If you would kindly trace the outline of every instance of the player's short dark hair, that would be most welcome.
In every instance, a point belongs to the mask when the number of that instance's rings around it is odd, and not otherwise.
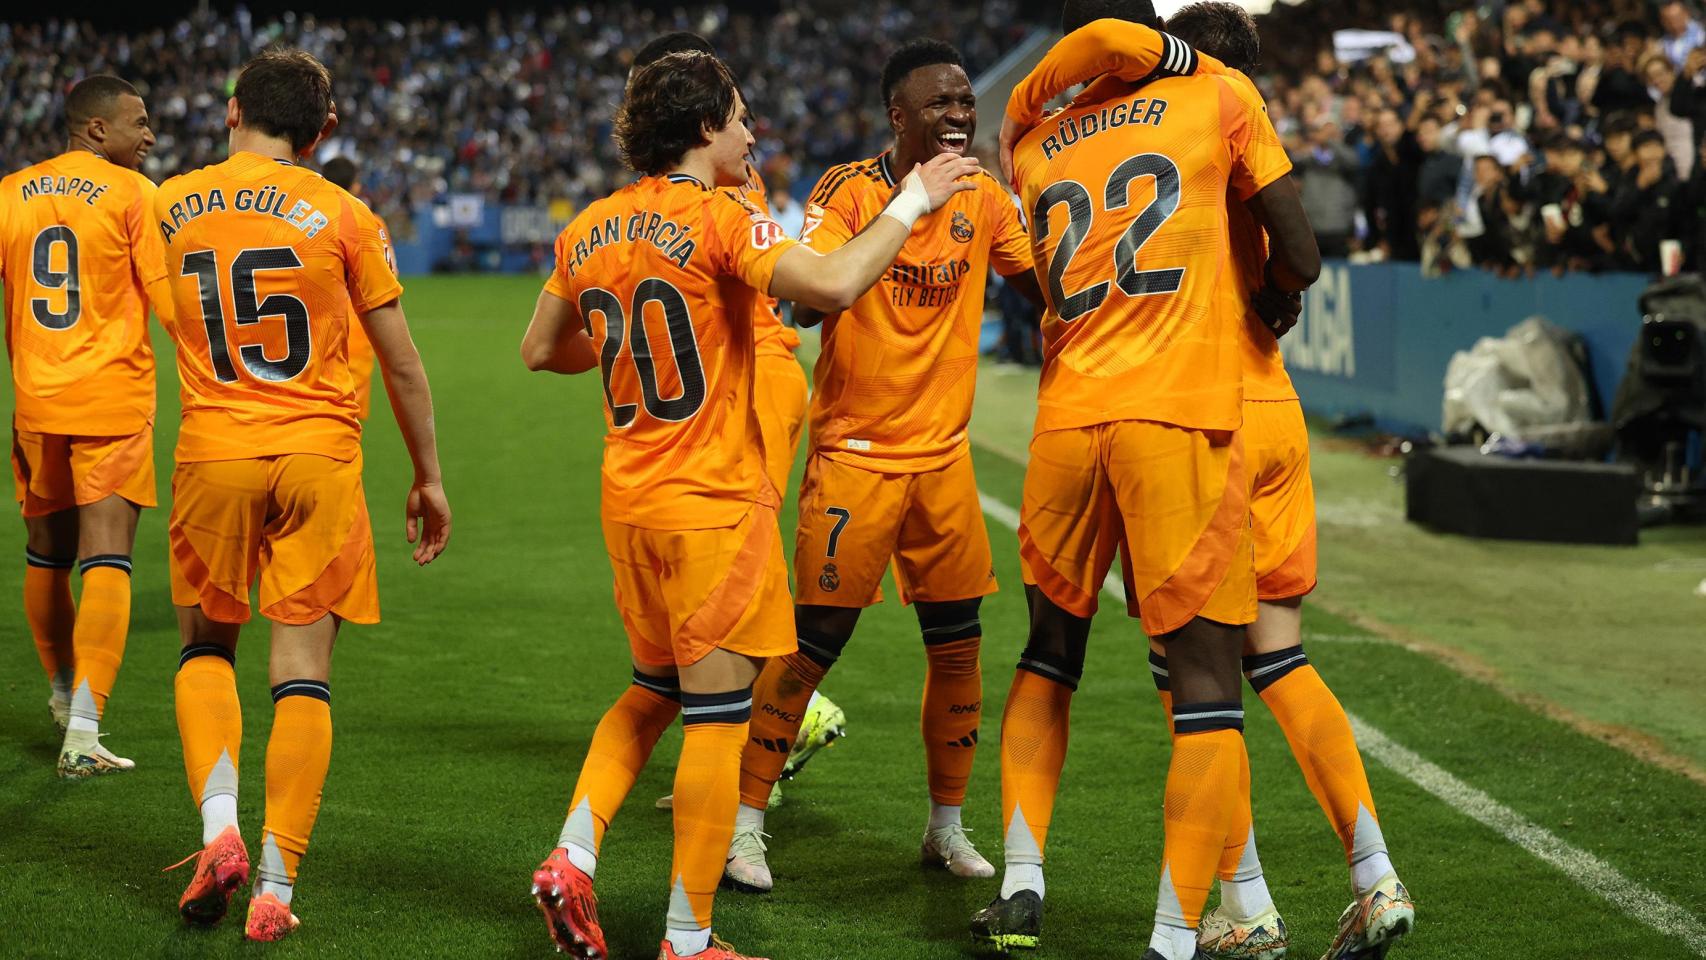
[[[890,104],[895,90],[913,71],[929,66],[944,64],[963,67],[963,58],[957,49],[947,42],[930,38],[915,38],[904,43],[890,55],[881,74],[880,91],[882,103],[886,107]]]
[[[1065,33],[1071,33],[1097,20],[1104,19],[1117,19],[1154,27],[1160,23],[1152,0],[1066,0],[1062,12],[1062,28]]]
[[[645,175],[661,174],[678,164],[687,152],[709,142],[708,134],[721,129],[730,121],[738,96],[738,87],[730,69],[719,59],[699,51],[670,54],[638,70],[633,76],[624,101],[615,118],[615,138],[624,163],[636,172]]]
[[[312,145],[327,121],[332,105],[330,73],[320,61],[306,51],[281,48],[265,52],[249,61],[238,75],[233,93],[242,111],[242,124],[267,135],[288,139],[294,152],[300,152]]]
[[[661,35],[648,42],[635,53],[631,65],[631,71],[637,71],[671,54],[687,52],[698,52],[716,56],[716,50],[708,40],[699,34],[689,31],[672,31]]]
[[[91,119],[98,117],[108,117],[120,97],[126,95],[141,96],[132,84],[115,76],[107,75],[97,75],[82,79],[67,92],[64,109],[67,126],[73,130],[79,129]]]
[[[354,184],[359,174],[359,170],[356,163],[348,157],[340,155],[329,160],[323,165],[321,172],[324,178],[335,185],[349,191]]]
[[[1167,20],[1167,31],[1199,51],[1220,60],[1228,66],[1246,73],[1252,72],[1260,62],[1260,42],[1258,28],[1252,16],[1242,6],[1221,0],[1207,0],[1184,7]]]

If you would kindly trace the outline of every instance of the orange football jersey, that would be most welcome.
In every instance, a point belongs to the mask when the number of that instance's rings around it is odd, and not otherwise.
[[[176,344],[183,414],[176,457],[181,462],[254,458],[290,454],[316,454],[347,462],[360,453],[360,426],[348,363],[350,329],[360,315],[397,299],[403,290],[392,269],[388,241],[378,218],[350,194],[309,169],[243,151],[222,162],[166,181],[155,198],[154,215],[165,242],[167,273],[173,288],[177,318],[169,326]]]
[[[1221,289],[1233,269],[1226,198],[1247,199],[1289,171],[1291,166],[1265,113],[1241,96],[1227,76],[1166,77],[1140,87],[1111,77],[1098,81],[1074,102],[1027,134],[1015,150],[1015,173],[1032,225],[1050,307],[1043,321],[1045,354],[1036,427],[1037,432],[1129,419],[1150,420],[1201,430],[1235,429],[1241,421],[1241,345],[1245,311],[1228,308]]]
[[[600,353],[607,426],[603,464],[602,511],[607,520],[651,529],[693,529],[733,526],[755,503],[777,506],[781,499],[765,474],[762,444],[752,398],[756,319],[778,258],[795,243],[761,210],[734,191],[710,189],[688,175],[645,177],[584,209],[558,237],[556,266],[544,289],[576,305]]]
[[[1229,192],[1227,202],[1231,247],[1236,268],[1231,275],[1234,281],[1227,293],[1230,309],[1243,310],[1245,335],[1240,341],[1241,347],[1244,396],[1246,400],[1267,401],[1296,400],[1297,394],[1285,368],[1278,340],[1252,307],[1252,296],[1265,284],[1264,269],[1270,252],[1266,233],[1236,194]],[[1265,112],[1267,107],[1254,83],[1241,73],[1233,72],[1231,78],[1240,97]]]
[[[988,273],[992,265],[1004,277],[1033,269],[1030,242],[1011,195],[988,174],[978,174],[975,189],[955,194],[943,208],[919,220],[892,267],[849,310],[825,318],[810,410],[812,447],[829,457],[872,470],[903,473],[935,470],[966,453]],[[832,168],[822,177],[807,206],[802,240],[823,253],[842,246],[878,216],[890,200],[895,181],[887,152],[875,158]]]
[[[1058,41],[1010,94],[1006,112],[1024,130],[1039,122],[1048,103],[1074,86],[1104,75],[1135,82],[1154,77],[1228,73],[1228,68],[1216,58],[1198,52],[1180,40],[1143,25],[1116,19],[1102,19],[1089,23]]]
[[[1164,75],[1225,74],[1233,78],[1237,94],[1265,112],[1267,108],[1254,84],[1245,75],[1169,36],[1144,25],[1106,18],[1093,22],[1061,40],[1015,89],[1009,101],[1007,115],[1026,128],[1036,123],[1049,100],[1079,83],[1103,74],[1134,82],[1160,71]],[[1246,400],[1289,400],[1297,396],[1284,368],[1276,338],[1250,307],[1251,295],[1263,284],[1263,271],[1268,251],[1265,233],[1234,194],[1227,200],[1231,246],[1237,269],[1228,274],[1228,308],[1244,310],[1247,336],[1241,343]]]
[[[782,322],[778,300],[764,291],[758,298],[754,320],[755,335],[758,353],[792,358],[801,341],[796,331]],[[770,211],[767,189],[757,169],[748,164],[749,181],[736,192],[768,216]]]
[[[136,434],[152,419],[155,409],[154,359],[146,326],[151,296],[160,311],[170,311],[161,241],[152,219],[153,184],[138,172],[115,165],[89,151],[72,150],[0,180],[0,271],[5,287],[6,336],[16,400],[15,426],[24,431],[72,435],[113,436]]]

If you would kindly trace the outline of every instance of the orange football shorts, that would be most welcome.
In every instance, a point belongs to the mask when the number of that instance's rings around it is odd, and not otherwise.
[[[1239,432],[1191,430],[1148,421],[1118,421],[1082,428],[1047,431],[1033,437],[1021,511],[1020,548],[1026,584],[1036,584],[1054,603],[1076,616],[1091,617],[1098,608],[1097,598],[1118,546],[1125,545],[1129,608],[1140,611],[1143,628],[1151,638],[1171,633],[1198,617],[1233,625],[1252,623],[1256,614],[1253,550],[1248,523],[1248,485]]]
[[[735,527],[681,530],[648,529],[606,520],[602,526],[614,576],[615,598],[637,663],[654,667],[685,666],[696,663],[715,648],[760,658],[793,653],[797,644],[776,510],[756,503]]]
[[[785,497],[807,410],[808,388],[805,372],[791,353],[784,355],[760,352],[755,359],[755,404],[765,456],[766,471],[781,499]]]
[[[212,621],[241,624],[250,620],[249,594],[258,577],[260,612],[266,619],[285,624],[313,624],[329,612],[356,624],[379,621],[374,545],[361,476],[361,457],[345,462],[318,455],[294,454],[256,459],[180,463],[174,472],[169,534],[173,602],[180,606],[199,606]]]
[[[12,458],[17,496],[24,517],[37,517],[94,503],[116,494],[141,507],[157,506],[156,479],[153,455],[153,428],[151,420],[140,432],[127,436],[75,436],[15,431]]]
[[[881,601],[881,578],[892,557],[901,602],[945,602],[986,596],[997,590],[990,545],[981,508],[971,457],[965,455],[939,470],[910,474],[877,473],[815,453],[809,458],[800,496],[795,560],[796,598],[799,604],[862,608]]]
[[[1313,591],[1317,581],[1316,528],[1308,433],[1299,400],[1283,401],[1245,401],[1243,435],[1252,484],[1250,510],[1259,600],[1270,601],[1301,597]]]

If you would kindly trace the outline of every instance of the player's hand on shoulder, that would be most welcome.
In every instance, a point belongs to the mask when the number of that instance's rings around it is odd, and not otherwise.
[[[921,192],[927,202],[929,211],[934,211],[942,207],[955,193],[976,189],[975,181],[968,179],[981,171],[981,164],[975,157],[941,154],[915,167],[898,186],[901,192]]]
[[[408,495],[406,509],[406,534],[408,542],[415,545],[412,557],[419,566],[427,565],[442,553],[447,546],[451,530],[451,513],[449,503],[441,482],[415,482]]]
[[[1009,116],[1004,115],[998,139],[999,162],[1003,178],[1016,195],[1019,191],[1014,160],[1014,151],[1018,142],[1028,133],[1030,128],[1022,127]]]

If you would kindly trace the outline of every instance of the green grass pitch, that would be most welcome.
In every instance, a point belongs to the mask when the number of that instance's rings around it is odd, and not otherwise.
[[[526,373],[516,351],[538,284],[531,277],[414,280],[406,303],[436,391],[441,447],[456,528],[448,554],[425,571],[408,564],[400,514],[410,468],[381,399],[366,441],[368,495],[380,550],[383,624],[344,630],[332,676],[336,744],[323,807],[295,900],[303,928],[279,946],[245,945],[232,918],[217,930],[186,930],[174,910],[188,871],[160,872],[198,846],[200,825],[184,781],[170,692],[178,642],[167,582],[163,509],[145,513],[137,548],[132,635],[106,722],[112,748],[138,761],[136,773],[76,784],[57,781],[45,686],[20,613],[22,524],[5,525],[0,599],[0,957],[546,957],[554,954],[527,892],[530,872],[552,845],[595,720],[626,683],[629,669],[598,526],[599,381]],[[717,930],[739,946],[778,960],[920,960],[968,955],[967,919],[998,887],[920,868],[916,854],[927,807],[916,717],[924,663],[912,613],[891,602],[871,609],[825,689],[849,711],[850,737],[816,760],[769,820],[778,889],[771,897],[720,896]],[[1425,656],[1310,608],[1310,655],[1349,709],[1387,735],[1698,919],[1706,914],[1706,788],[1588,738]],[[1051,837],[1043,960],[1111,960],[1140,954],[1153,910],[1168,741],[1134,624],[1105,602],[1073,718],[1073,739]],[[1390,954],[1396,960],[1619,957],[1684,960],[1696,950],[1656,932],[1373,759],[1368,768],[1394,857],[1419,904],[1419,929]],[[1258,838],[1268,876],[1302,959],[1320,956],[1348,894],[1341,853],[1267,712],[1247,694]],[[665,907],[670,821],[651,801],[668,791],[680,729],[668,735],[609,835],[599,876],[603,916],[615,958],[654,957]],[[991,522],[1002,591],[985,603],[985,727],[966,817],[982,850],[999,862],[998,720],[1026,623],[1013,533]],[[255,626],[239,651],[238,676],[247,712],[240,812],[251,845],[259,832],[270,703],[266,695],[264,627]],[[162,372],[158,451],[162,499],[168,492],[177,405],[170,347],[158,337]],[[1023,469],[983,448],[976,457],[983,490],[1016,506]],[[1329,556],[1325,577],[1367,578],[1348,543]],[[1365,547],[1393,569],[1392,546],[1372,534]]]

